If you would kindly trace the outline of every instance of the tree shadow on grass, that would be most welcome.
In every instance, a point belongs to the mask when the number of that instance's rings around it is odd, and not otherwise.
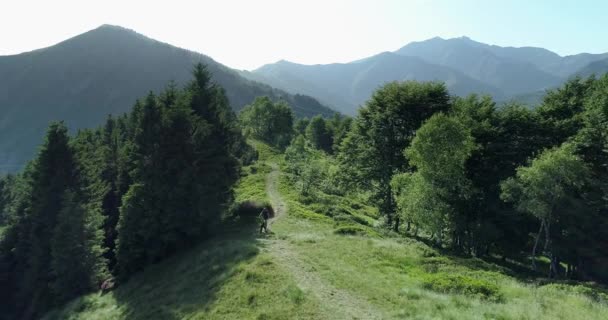
[[[221,229],[216,230],[216,235],[194,247],[177,254],[158,264],[149,267],[134,276],[127,282],[112,292],[122,314],[128,319],[181,319],[186,316],[202,311],[210,309],[224,283],[238,272],[237,266],[241,263],[252,260],[259,252],[259,246],[256,221],[251,217],[247,217],[222,225]]]
[[[442,256],[447,258],[451,263],[462,266],[474,271],[498,272],[509,276],[515,278],[520,281],[530,283],[534,283],[540,281],[548,274],[549,268],[549,262],[541,259],[537,259],[537,271],[533,270],[531,258],[527,256],[523,255],[513,258],[503,259],[500,257],[488,255],[480,257],[476,257],[462,253],[455,252],[447,248],[440,247],[433,241],[426,237],[405,234],[406,237],[416,240],[425,244],[436,251]]]

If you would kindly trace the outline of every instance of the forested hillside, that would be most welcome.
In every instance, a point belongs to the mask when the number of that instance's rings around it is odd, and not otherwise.
[[[201,62],[206,64],[215,81],[223,87],[232,107],[237,111],[258,96],[268,96],[275,100],[281,99],[287,101],[298,116],[312,116],[316,114],[332,115],[333,111],[322,105],[313,98],[296,94],[289,94],[260,83],[250,81],[242,77],[235,71],[204,55],[179,48],[147,38],[133,31],[119,27],[106,25],[47,48],[12,56],[0,56],[0,172],[13,172],[23,167],[26,161],[32,158],[49,122],[65,120],[70,130],[90,128],[102,124],[108,114],[120,114],[129,110],[135,100],[151,91],[159,91],[172,81],[181,86],[188,82],[191,76],[191,69],[194,64]]]
[[[544,96],[542,105],[533,110],[515,103],[499,109],[491,98],[473,95],[463,98],[451,96],[444,84],[433,82],[392,82],[378,89],[354,118],[314,119],[295,122],[295,137],[285,153],[289,173],[295,177],[294,184],[304,196],[314,195],[317,190],[338,196],[356,195],[375,205],[384,219],[383,224],[395,231],[426,238],[436,245],[456,253],[481,257],[499,256],[506,260],[530,256],[531,265],[536,269],[537,256],[544,254],[550,261],[546,276],[552,278],[593,279],[606,282],[605,227],[608,222],[606,198],[607,129],[608,74],[600,78],[575,78]],[[260,134],[257,138],[272,142]]]
[[[255,152],[246,144],[223,89],[211,81],[211,73],[200,63],[193,72],[194,78],[183,89],[171,84],[158,95],[151,93],[137,101],[130,113],[107,119],[104,125],[96,129],[83,129],[71,138],[64,122],[51,123],[39,153],[19,175],[3,179],[3,195],[11,200],[3,202],[3,223],[8,225],[0,242],[0,293],[2,301],[2,314],[27,319],[40,317],[43,312],[99,287],[102,282],[113,285],[112,275],[120,280],[125,280],[138,271],[206,238],[232,201],[232,186],[237,179],[240,165],[255,159]]]

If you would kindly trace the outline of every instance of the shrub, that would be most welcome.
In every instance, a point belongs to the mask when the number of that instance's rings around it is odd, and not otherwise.
[[[347,225],[345,226],[341,226],[335,229],[334,232],[335,234],[348,235],[367,235],[368,233],[365,229],[359,226],[353,225]]]
[[[371,224],[368,220],[361,216],[354,214],[352,214],[351,219],[357,223],[367,226],[371,226]]]
[[[232,209],[232,216],[234,217],[247,218],[256,217],[259,215],[263,208],[266,208],[270,212],[270,216],[274,218],[274,211],[272,207],[269,203],[265,202],[251,201],[244,201],[235,205]]]
[[[295,206],[290,206],[290,215],[292,215],[298,217],[315,221],[324,221],[328,222],[332,219],[324,215],[316,213],[310,210],[308,210],[300,206],[294,205]]]
[[[543,290],[552,291],[561,291],[583,295],[596,302],[608,303],[608,292],[592,285],[588,286],[574,282],[571,283],[567,282],[560,283],[550,283],[543,286],[542,287]]]
[[[504,300],[498,286],[485,280],[460,275],[440,273],[424,275],[423,286],[434,291],[445,293],[455,293],[478,297],[482,299],[497,302]]]
[[[289,285],[285,290],[285,294],[289,297],[292,302],[298,305],[302,303],[305,299],[305,293],[298,287],[294,285]]]

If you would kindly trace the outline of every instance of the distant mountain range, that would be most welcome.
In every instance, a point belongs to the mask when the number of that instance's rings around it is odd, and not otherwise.
[[[51,120],[65,120],[68,126],[73,129],[93,127],[103,122],[108,114],[121,114],[129,110],[136,100],[149,92],[162,90],[172,79],[180,86],[191,79],[191,72],[195,63],[204,62],[213,74],[214,81],[224,87],[233,108],[238,110],[258,96],[266,95],[276,100],[280,98],[288,101],[298,116],[329,115],[335,113],[311,97],[291,93],[243,78],[238,72],[218,63],[209,57],[150,39],[133,31],[119,27],[105,25],[50,47],[13,56],[0,56],[0,172],[13,171],[19,168],[34,155],[37,145],[41,144],[45,129]]]
[[[396,80],[436,80],[445,82],[450,92],[456,95],[466,95],[472,93],[491,94],[498,102],[524,97],[524,102],[536,103],[545,90],[558,86],[573,75],[588,75],[608,71],[608,54],[580,54],[562,57],[546,49],[530,47],[503,47],[476,42],[466,37],[449,39],[435,38],[419,42],[413,42],[393,52],[387,52],[349,63],[321,65],[304,65],[283,61],[263,66],[251,72],[242,72],[242,75],[250,79],[266,83],[289,92],[299,92],[319,98],[323,102],[346,114],[354,114],[376,88],[386,82]]]
[[[269,64],[250,72],[231,69],[204,55],[162,43],[121,27],[105,25],[50,47],[12,56],[0,56],[0,172],[15,171],[32,158],[50,120],[64,120],[73,129],[93,127],[103,122],[108,114],[120,114],[129,110],[137,99],[149,92],[162,90],[171,79],[181,86],[190,80],[193,64],[200,62],[207,64],[216,82],[225,88],[233,109],[238,110],[258,96],[264,95],[289,102],[297,116],[330,115],[336,110],[352,116],[377,87],[389,81],[397,80],[444,81],[452,94],[465,95],[472,93],[490,94],[500,101],[516,99],[532,104],[537,103],[545,90],[557,86],[573,75],[586,75],[608,72],[608,54],[584,54],[562,57],[546,49],[529,47],[519,48],[494,46],[477,42],[465,37],[450,39],[435,38],[420,42],[413,42],[393,52],[386,52],[353,62],[322,65],[303,65],[285,61]]]

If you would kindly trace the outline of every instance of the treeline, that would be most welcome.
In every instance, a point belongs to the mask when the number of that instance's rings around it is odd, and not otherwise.
[[[295,137],[286,151],[288,169],[301,193],[306,196],[322,191],[329,194],[365,196],[384,215],[384,224],[394,230],[428,238],[439,246],[464,254],[519,259],[532,255],[534,267],[537,255],[542,254],[550,260],[549,277],[608,280],[608,192],[608,75],[601,78],[572,79],[560,88],[547,92],[542,105],[532,110],[514,103],[499,108],[490,97],[469,96],[465,98],[451,97],[443,84],[414,82],[390,83],[378,89],[353,119],[337,116],[332,119],[316,118],[296,121],[292,133]]]
[[[229,105],[224,90],[213,83],[205,67],[199,64],[193,72],[194,80],[182,90],[170,84],[165,91],[157,95],[152,93],[136,103],[131,112],[116,118],[109,117],[103,127],[80,131],[72,138],[63,123],[53,123],[48,129],[45,140],[37,156],[22,173],[0,180],[2,195],[0,199],[1,219],[8,225],[0,243],[0,312],[8,317],[32,318],[79,295],[98,288],[103,281],[111,278],[126,279],[135,272],[166,257],[208,235],[232,200],[232,185],[237,180],[241,163],[255,158],[255,152],[246,144],[236,117]]]

